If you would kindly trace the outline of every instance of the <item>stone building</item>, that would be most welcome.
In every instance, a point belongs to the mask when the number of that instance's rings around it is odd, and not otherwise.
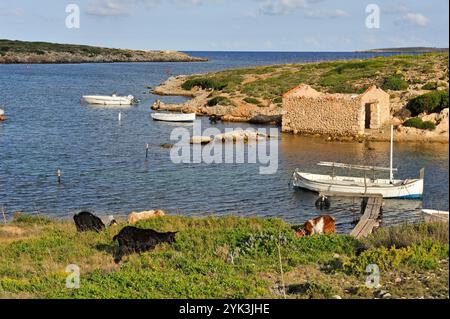
[[[329,134],[347,136],[351,136],[364,134],[366,129],[378,129],[390,121],[390,98],[389,94],[373,85],[361,95],[339,94],[327,94],[319,92],[307,85],[301,84],[283,95],[283,108],[282,131],[285,132],[315,134]]]

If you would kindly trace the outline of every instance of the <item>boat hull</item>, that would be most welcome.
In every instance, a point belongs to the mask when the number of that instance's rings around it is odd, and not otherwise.
[[[190,122],[194,122],[196,119],[196,115],[195,113],[189,114],[180,114],[160,113],[155,113],[151,115],[153,119],[153,120],[157,121],[170,122],[185,122],[183,123]]]
[[[336,176],[311,174],[295,171],[293,178],[293,186],[295,187],[317,192],[355,194],[359,195],[368,194],[379,194],[386,198],[413,199],[421,199],[423,196],[424,183],[423,179],[405,180],[406,181],[396,180],[391,184],[389,180],[384,179],[380,179],[373,181],[369,179],[365,183],[364,178]]]
[[[436,222],[448,222],[449,220],[449,212],[445,211],[423,209],[422,211],[425,222],[429,223]]]
[[[88,103],[94,105],[110,105],[115,106],[128,105],[132,105],[134,100],[134,97],[128,96],[130,97],[109,96],[83,96],[83,99]]]

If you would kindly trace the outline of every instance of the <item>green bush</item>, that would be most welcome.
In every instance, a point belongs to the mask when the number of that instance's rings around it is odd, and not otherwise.
[[[397,75],[393,75],[385,79],[382,85],[383,90],[387,90],[402,91],[408,89],[409,86],[407,82],[401,76]]]
[[[246,103],[257,105],[260,105],[261,104],[259,100],[254,98],[248,97],[247,97],[243,99]]]
[[[429,121],[424,121],[422,127],[422,129],[426,130],[430,130],[431,131],[436,129],[436,125],[433,122]]]
[[[213,98],[209,100],[208,99],[207,105],[211,107],[213,106],[220,105],[230,105],[232,104],[230,100],[227,98],[223,96],[218,96]]]
[[[424,94],[413,99],[409,102],[407,107],[411,112],[414,116],[416,116],[422,113],[426,113],[428,114],[437,112],[441,112],[443,109],[448,108],[449,99],[449,95],[447,91],[436,91]]]
[[[190,90],[195,87],[201,87],[202,89],[206,89],[223,90],[227,85],[226,83],[220,82],[205,78],[193,78],[195,79],[190,79],[186,81],[186,82],[182,84],[182,88],[185,90]]]
[[[424,121],[420,118],[412,118],[405,121],[403,125],[407,127],[412,127],[425,130],[432,130],[436,129],[436,125],[433,122],[429,121]]]
[[[358,256],[353,258],[348,262],[344,262],[344,270],[349,273],[364,273],[368,265],[374,264],[378,266],[381,271],[388,271],[396,268],[401,265],[405,265],[415,269],[427,270],[437,268],[439,265],[439,261],[445,258],[448,258],[449,248],[448,242],[444,244],[430,240],[426,240],[417,244],[402,248],[397,248],[394,246],[390,248],[382,247],[369,249],[363,252]]]
[[[437,82],[430,82],[428,83],[423,86],[422,85],[422,90],[435,90],[439,87],[438,86]]]

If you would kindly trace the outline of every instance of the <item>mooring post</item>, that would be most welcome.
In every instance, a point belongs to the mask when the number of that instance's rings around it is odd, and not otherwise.
[[[58,184],[61,184],[61,170],[58,168],[56,173],[57,177]]]
[[[147,142],[146,147],[146,160],[148,157],[149,149],[149,145]]]
[[[119,124],[121,122],[122,118],[122,114],[123,113],[119,112],[118,117]]]

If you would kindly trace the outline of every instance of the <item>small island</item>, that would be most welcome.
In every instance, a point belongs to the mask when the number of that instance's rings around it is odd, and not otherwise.
[[[140,50],[118,49],[89,46],[85,45],[61,44],[42,42],[31,42],[8,40],[4,40],[0,39],[0,64],[55,64],[78,63],[103,63],[126,62],[205,62],[209,59],[192,57],[184,53],[175,51],[158,51]]]
[[[371,53],[449,53],[449,48],[424,47],[399,47],[397,48],[388,48],[372,49],[368,50],[358,51],[356,52]]]
[[[329,140],[390,141],[389,128],[391,124],[396,127],[396,141],[415,141],[448,143],[448,53],[428,53],[416,55],[397,55],[386,57],[381,56],[363,60],[327,61],[312,63],[261,66],[219,71],[205,74],[183,75],[172,77],[153,90],[154,94],[192,97],[187,102],[179,104],[169,104],[157,100],[152,107],[155,110],[194,113],[200,116],[218,116],[223,122],[247,122],[255,124],[276,124],[282,127],[284,132],[288,132],[325,137]],[[386,106],[382,117],[388,118],[379,125],[374,125],[373,120],[380,114],[375,108],[364,133],[351,133],[333,131],[330,125],[323,125],[322,130],[297,127],[286,113],[289,109],[287,98],[288,93],[302,86],[311,88],[309,92],[315,92],[317,111],[312,118],[330,119],[330,114],[339,115],[343,119],[349,116],[345,107],[337,112],[330,112],[330,101],[349,101],[356,97],[362,97],[378,88],[385,92],[379,94],[387,97],[385,102]],[[304,107],[297,106],[297,112],[304,112]],[[336,126],[343,126],[344,122],[336,121]],[[289,126],[286,121],[291,121]]]

